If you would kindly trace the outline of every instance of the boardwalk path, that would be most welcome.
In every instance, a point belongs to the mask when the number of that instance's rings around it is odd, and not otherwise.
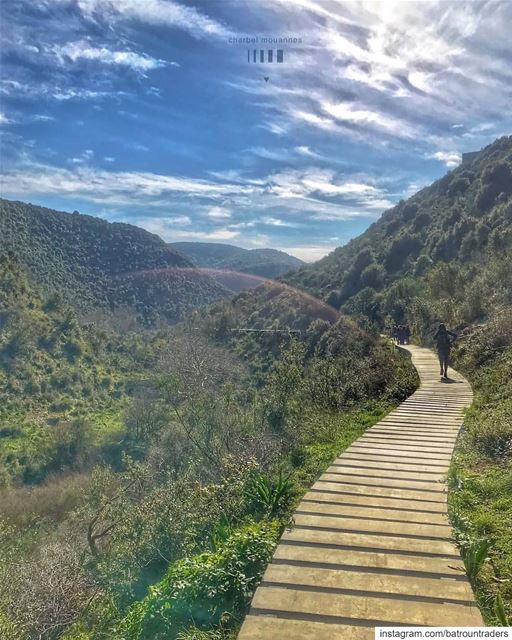
[[[284,533],[253,600],[251,609],[238,636],[239,640],[373,640],[375,626],[409,625],[448,626],[482,626],[483,622],[465,574],[459,552],[451,540],[451,530],[447,517],[447,501],[445,479],[464,410],[472,401],[471,386],[462,376],[452,371],[449,382],[440,381],[438,359],[427,349],[408,346],[421,380],[420,388],[396,409],[367,431],[336,459],[305,496],[295,512],[293,528]]]

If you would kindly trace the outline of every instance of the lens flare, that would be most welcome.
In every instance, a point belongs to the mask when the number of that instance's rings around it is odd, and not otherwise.
[[[181,274],[195,276],[201,274],[212,278],[227,288],[239,292],[244,290],[262,287],[277,289],[281,292],[287,292],[296,296],[320,318],[335,323],[341,315],[338,310],[325,302],[306,292],[282,281],[243,272],[222,269],[191,267],[167,267],[164,268],[124,273],[124,277],[132,276],[141,277],[154,277],[158,275],[177,275]]]

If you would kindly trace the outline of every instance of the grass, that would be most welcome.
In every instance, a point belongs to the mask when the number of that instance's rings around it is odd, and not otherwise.
[[[458,443],[455,457],[452,464],[449,506],[455,536],[463,554],[472,553],[480,545],[488,545],[487,558],[470,578],[485,620],[489,625],[503,625],[505,620],[512,621],[512,451],[507,439],[512,432],[512,382],[510,374],[512,370],[512,349],[508,348],[482,367],[479,362],[472,366],[461,358],[460,367],[471,381],[475,391],[475,401],[465,418],[465,426]]]
[[[327,414],[315,413],[305,418],[310,435],[310,442],[303,445],[293,454],[292,463],[295,467],[294,478],[297,490],[303,493],[308,489],[334,460],[338,456],[355,440],[359,437],[370,427],[379,421],[396,406],[396,404],[375,402],[367,404],[364,408],[359,408],[336,414]]]
[[[489,624],[498,624],[495,608],[496,597],[500,594],[508,616],[512,614],[512,533],[510,525],[512,521],[512,463],[498,464],[490,462],[478,456],[470,445],[468,436],[464,433],[453,465],[457,468],[458,488],[451,490],[449,496],[450,513],[457,541],[464,556],[468,549],[481,542],[489,545],[488,560],[484,562],[479,572],[469,576],[485,620]]]

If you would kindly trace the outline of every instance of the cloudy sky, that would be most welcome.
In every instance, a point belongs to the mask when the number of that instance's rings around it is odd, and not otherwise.
[[[228,242],[250,248],[270,245],[308,260],[316,259],[363,230],[386,209],[459,164],[461,152],[479,149],[512,129],[512,38],[512,1],[360,2],[325,0],[4,0],[2,7],[2,49],[0,123],[2,137],[2,196],[62,209],[98,215],[109,220],[133,222],[171,241],[193,240]],[[274,49],[274,63],[248,62],[247,49]],[[246,37],[296,39],[295,43],[255,45],[232,42]],[[284,49],[284,63],[275,62],[275,49]]]

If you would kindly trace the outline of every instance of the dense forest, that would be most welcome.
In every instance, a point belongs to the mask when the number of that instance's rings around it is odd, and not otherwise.
[[[18,261],[23,265],[30,277],[44,292],[53,293],[57,292],[69,303],[83,312],[98,309],[119,314],[120,307],[128,307],[135,312],[136,319],[146,325],[157,323],[160,319],[173,322],[183,318],[191,309],[227,296],[229,292],[207,275],[195,269],[190,261],[157,236],[135,226],[122,223],[110,223],[95,217],[74,213],[70,214],[25,203],[0,200],[0,253],[14,252]]]

